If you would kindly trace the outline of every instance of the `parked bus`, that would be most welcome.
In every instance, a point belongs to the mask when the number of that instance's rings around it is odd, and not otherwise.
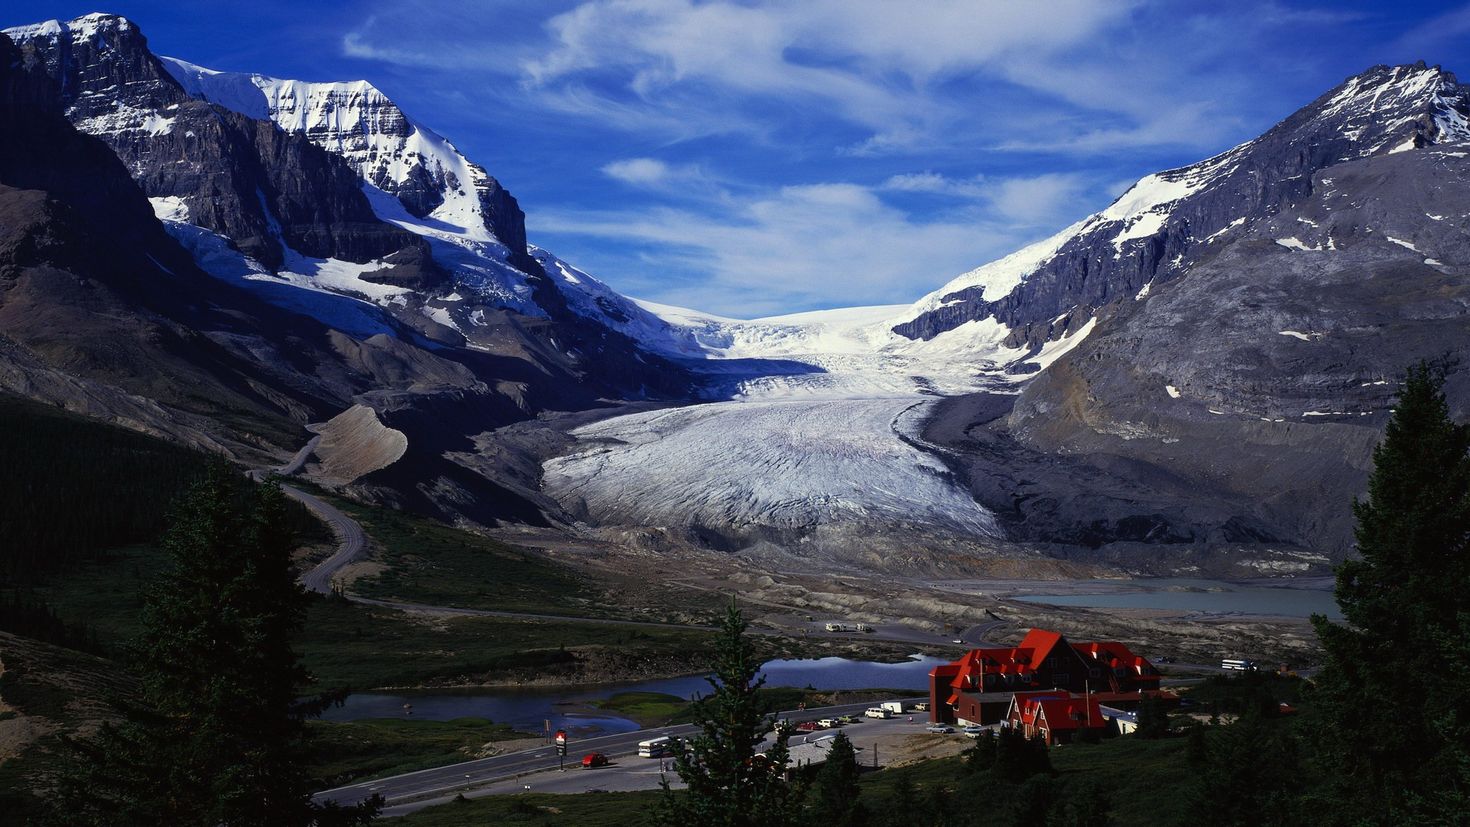
[[[1256,665],[1254,661],[1246,659],[1222,659],[1220,668],[1224,670],[1237,671],[1256,671]]]
[[[673,740],[669,735],[642,741],[638,745],[638,756],[644,758],[658,758],[673,754]]]

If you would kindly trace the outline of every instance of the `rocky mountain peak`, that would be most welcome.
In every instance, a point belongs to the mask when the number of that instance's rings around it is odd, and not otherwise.
[[[1421,64],[1373,67],[1348,79],[1258,137],[1198,163],[1145,176],[1106,209],[1030,248],[961,276],[916,304],[914,317],[893,327],[900,336],[926,340],[971,321],[993,318],[1012,329],[1008,343],[1038,352],[1044,343],[1075,334],[1100,307],[1119,301],[1147,297],[1150,287],[1177,278],[1192,266],[1197,256],[1310,195],[1314,173],[1344,161],[1470,140],[1470,93],[1448,72]]]
[[[1436,66],[1430,67],[1420,63],[1394,66],[1378,65],[1351,77],[1307,106],[1282,125],[1303,121],[1299,126],[1334,131],[1344,139],[1357,144],[1357,157],[1470,140],[1470,91],[1458,82],[1455,75]]]
[[[527,252],[523,214],[514,198],[481,166],[470,161],[444,137],[409,118],[395,102],[368,81],[312,82],[274,78],[258,74],[217,71],[165,56],[163,64],[188,94],[253,118],[271,120],[288,133],[304,135],[311,142],[348,161],[365,181],[396,198],[410,215],[442,224],[460,236],[505,244],[513,263],[523,268],[533,266]]]
[[[31,63],[44,69],[68,118],[77,129],[106,141],[155,205],[168,204],[168,213],[226,237],[235,247],[270,268],[280,268],[292,250],[315,258],[367,262],[425,244],[412,234],[379,220],[361,189],[356,172],[346,163],[302,137],[190,96],[151,51],[139,27],[124,18],[108,15],[90,15],[66,22],[52,21],[4,30]]]
[[[185,97],[149,50],[143,32],[128,19],[111,14],[93,13],[67,21],[53,20],[3,30],[20,48],[44,64],[48,73],[59,85],[60,99],[70,120],[88,134],[116,133],[136,130],[155,131],[163,127],[162,111]],[[114,93],[127,83],[127,99]]]

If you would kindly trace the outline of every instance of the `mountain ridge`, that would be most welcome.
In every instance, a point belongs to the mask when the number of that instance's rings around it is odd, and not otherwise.
[[[153,55],[137,26],[121,17],[91,15],[13,29],[38,102],[109,147],[133,183],[90,192],[64,174],[19,188],[125,204],[149,242],[107,242],[155,258],[138,269],[198,283],[225,311],[218,317],[167,304],[157,320],[212,358],[203,382],[272,423],[255,450],[286,450],[291,428],[355,412],[332,428],[395,433],[394,461],[347,482],[367,498],[470,521],[649,521],[726,550],[816,547],[836,560],[856,547],[875,566],[898,538],[864,528],[918,507],[908,495],[933,488],[934,559],[990,553],[1007,543],[1112,556],[1124,565],[1155,566],[1158,548],[1226,550],[1225,568],[1292,571],[1312,548],[1340,557],[1350,545],[1332,509],[1355,494],[1397,364],[1458,343],[1466,252],[1459,244],[1462,142],[1470,141],[1470,95],[1450,73],[1421,65],[1371,68],[1342,82],[1256,138],[1197,163],[1148,175],[1106,208],[1043,241],[961,275],[913,304],[735,320],[632,300],[524,238],[524,213],[501,183],[367,82],[313,83],[213,70]],[[0,244],[0,272],[22,274],[0,305],[0,330],[20,348],[0,362],[12,388],[52,387],[79,364],[94,381],[127,393],[96,404],[134,415],[200,365],[169,361],[189,346],[144,347],[106,358],[88,337],[87,300],[44,268],[105,272],[104,264],[47,242],[43,228],[89,234],[88,221],[46,211],[45,199],[2,192],[25,218],[13,243]],[[160,428],[176,415],[220,445],[230,418],[173,401],[154,416]],[[813,491],[767,506],[782,469],[814,469]],[[78,331],[59,349],[26,316],[60,312]],[[651,440],[686,453],[676,481],[660,472]],[[41,140],[25,140],[35,174],[65,168]],[[647,414],[649,408],[723,399],[726,405],[677,415]],[[651,500],[630,511],[615,496],[632,484]],[[831,430],[820,446],[790,443],[790,434]],[[318,456],[323,467],[353,467],[344,457]],[[797,410],[826,425],[800,431]],[[596,409],[633,402],[627,417]],[[880,498],[879,481],[906,495]],[[27,184],[13,169],[0,185]],[[707,485],[719,473],[751,475]],[[1419,192],[1432,181],[1450,194]]]

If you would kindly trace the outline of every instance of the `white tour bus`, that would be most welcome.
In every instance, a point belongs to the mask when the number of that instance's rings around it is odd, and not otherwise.
[[[638,756],[644,758],[657,758],[673,754],[673,739],[668,736],[664,736],[642,741],[638,745]]]
[[[1241,671],[1256,671],[1256,665],[1254,661],[1246,659],[1222,659],[1220,668],[1224,670]]]

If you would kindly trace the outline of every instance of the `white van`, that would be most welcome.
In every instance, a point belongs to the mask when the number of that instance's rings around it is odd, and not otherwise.
[[[890,711],[882,707],[870,707],[864,713],[867,718],[889,719],[892,715]]]

